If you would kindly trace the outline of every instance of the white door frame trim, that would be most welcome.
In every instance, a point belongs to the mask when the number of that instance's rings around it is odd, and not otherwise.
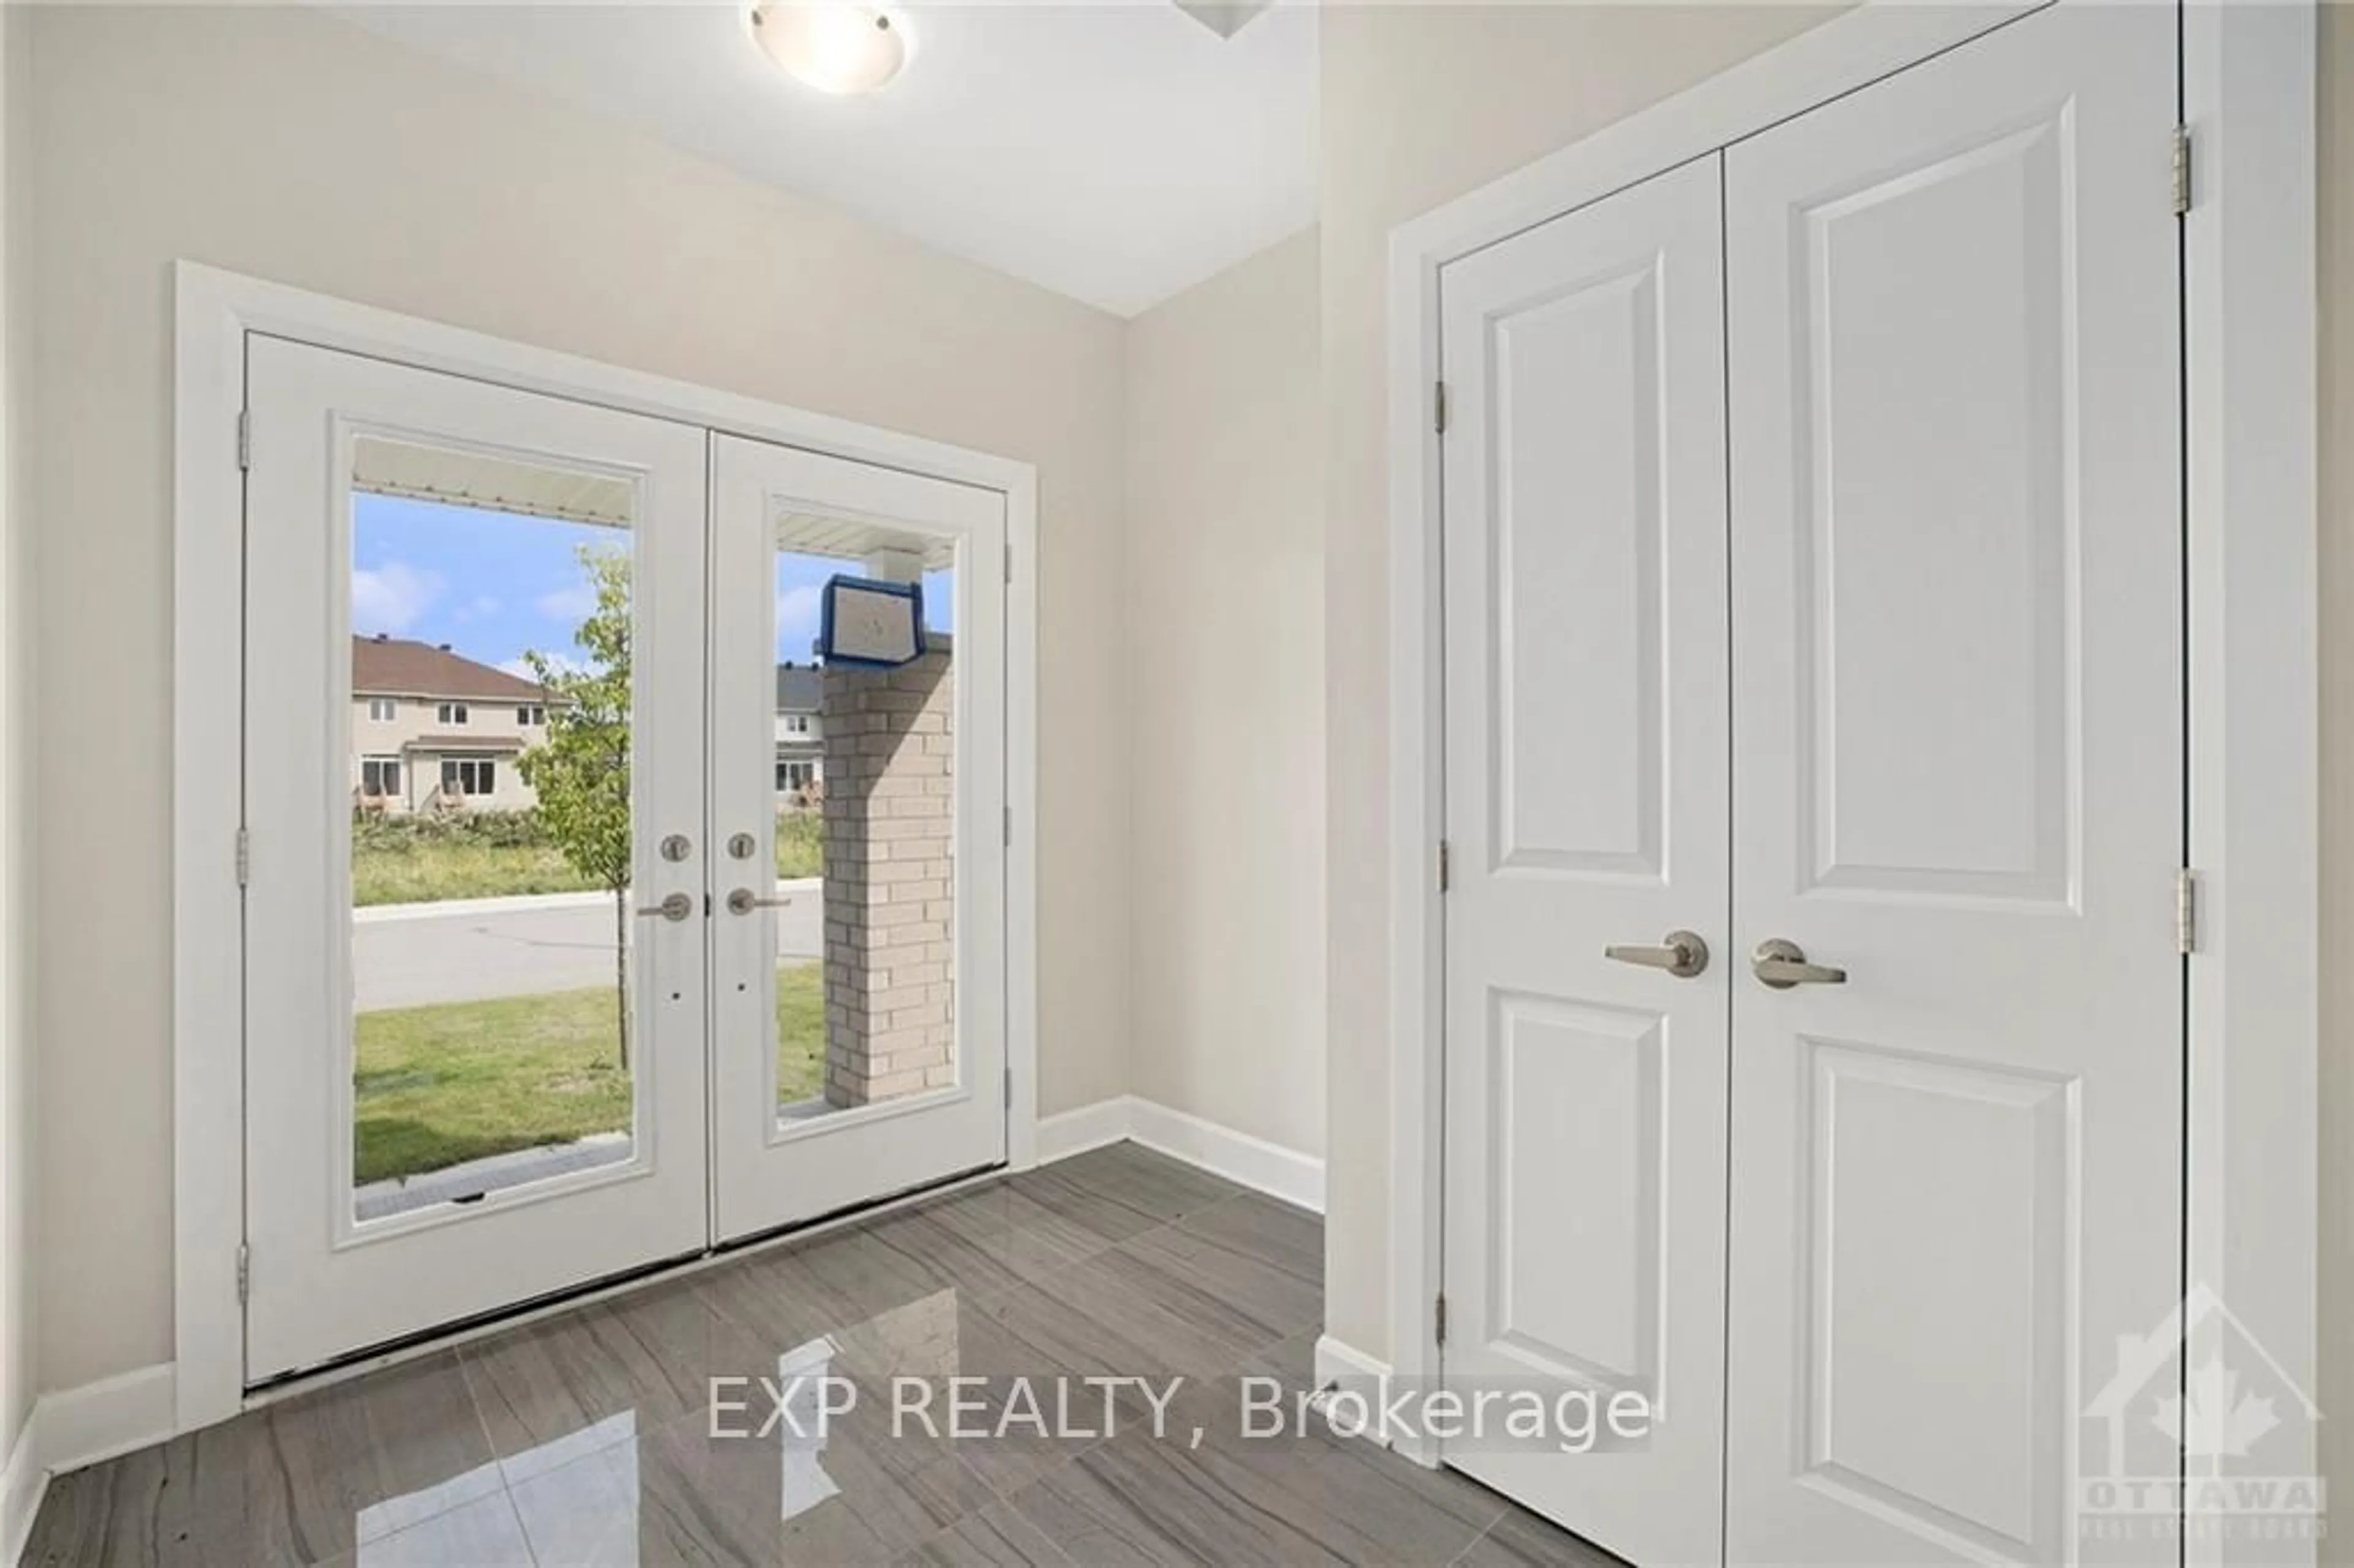
[[[2317,15],[2313,4],[2210,4],[2185,7],[2182,114],[2193,135],[2192,207],[2185,220],[2188,513],[2186,529],[2189,862],[2199,881],[2197,950],[2188,969],[2187,1279],[2216,1292],[2300,1389],[2319,1399],[2319,1147],[2318,430],[2317,198]],[[2185,1539],[2186,1564],[2230,1563],[2235,1539],[2195,1529]],[[2319,1474],[2312,1422],[2302,1425],[2306,1450],[2282,1474]],[[2296,1560],[2314,1562],[2319,1547],[2306,1541]]]
[[[2311,1390],[2317,1372],[2317,1128],[2313,1110],[2318,1050],[2315,15],[2312,0],[2258,5],[2194,0],[2184,12],[2183,118],[2193,132],[2194,202],[2187,221],[2190,859],[2200,886],[2199,951],[2190,967],[2188,1261],[2191,1278],[2217,1289],[2299,1386]],[[1392,231],[1389,276],[1390,1040],[1389,1350],[1399,1380],[1436,1376],[1435,1300],[1440,1277],[1443,914],[1433,863],[1444,830],[1439,466],[1431,391],[1439,378],[1438,273],[1447,263],[1938,53],[2038,7],[2000,3],[1960,10],[1875,0]],[[1399,1445],[1426,1464],[1436,1453]]]
[[[175,264],[174,479],[175,536],[173,911],[175,1425],[182,1433],[230,1417],[243,1408],[244,1312],[238,1297],[238,1253],[244,1235],[241,902],[236,874],[241,793],[243,473],[239,460],[239,420],[245,401],[244,338],[251,331],[994,490],[1004,494],[1013,567],[1007,593],[1007,795],[1015,839],[1007,863],[1007,1058],[1013,1075],[1006,1151],[1013,1169],[1036,1162],[1036,472],[1034,465],[514,342],[182,260]]]

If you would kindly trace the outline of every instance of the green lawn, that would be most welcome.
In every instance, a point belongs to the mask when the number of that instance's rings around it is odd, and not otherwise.
[[[363,906],[583,891],[596,885],[567,863],[558,848],[544,844],[487,842],[455,834],[446,837],[396,835],[388,832],[362,836],[353,846],[354,904]],[[775,837],[777,874],[781,880],[817,876],[822,872],[822,824],[820,811],[779,812]]]
[[[376,1012],[358,1015],[355,1075],[355,1180],[360,1182],[417,1175],[474,1159],[626,1128],[631,1107],[630,1084],[615,1065],[616,1022],[610,989],[601,987],[545,995]],[[821,1090],[823,1068],[823,994],[820,965],[780,967],[777,999],[779,1103],[811,1097]]]
[[[825,1007],[822,965],[811,962],[779,968],[777,1001],[778,1030],[778,1099],[780,1106],[816,1097],[823,1090]]]

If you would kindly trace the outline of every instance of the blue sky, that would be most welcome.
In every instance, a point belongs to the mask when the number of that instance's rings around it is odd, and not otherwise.
[[[561,657],[573,652],[572,632],[594,602],[574,555],[580,543],[620,540],[615,531],[586,524],[366,494],[354,497],[353,630],[442,643],[480,662],[518,669],[526,649]],[[779,658],[808,662],[818,625],[819,590],[828,577],[854,563],[780,554],[776,574]],[[930,573],[925,582],[927,625],[948,630],[951,615],[949,574]]]

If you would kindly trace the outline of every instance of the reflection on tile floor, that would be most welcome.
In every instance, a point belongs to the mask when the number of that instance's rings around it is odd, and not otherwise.
[[[1607,1563],[1609,1560],[1474,1484],[1325,1434],[1245,1444],[1237,1436],[1236,1377],[1270,1374],[1305,1391],[1321,1318],[1321,1228],[1316,1217],[1125,1143],[564,1314],[440,1355],[365,1376],[52,1481],[23,1562],[33,1564],[534,1565],[975,1563]],[[1131,1388],[1106,1413],[1082,1376],[1186,1374],[1157,1437],[1149,1404]],[[1030,1421],[1020,1390],[1047,1391],[1071,1378],[1071,1420],[1051,1436]],[[831,1386],[850,1409],[818,1421],[819,1387]],[[935,1430],[893,1405],[931,1396]],[[756,1378],[792,1392],[781,1420]],[[958,1437],[948,1402],[970,1400],[959,1425],[990,1436]]]

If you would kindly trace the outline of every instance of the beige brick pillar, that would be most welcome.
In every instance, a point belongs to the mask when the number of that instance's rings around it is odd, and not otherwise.
[[[891,670],[826,669],[822,702],[827,1103],[839,1107],[860,1107],[954,1082],[950,928],[952,873],[952,654],[946,636],[928,634],[927,654],[909,665]]]

